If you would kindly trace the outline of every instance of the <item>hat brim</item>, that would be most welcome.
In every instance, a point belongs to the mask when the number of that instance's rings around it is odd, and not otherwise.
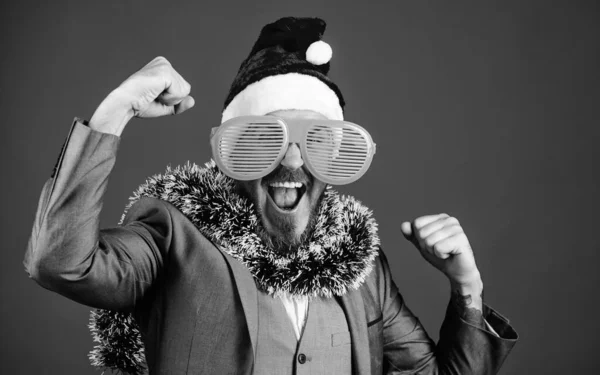
[[[309,75],[297,73],[288,73],[266,77],[249,85],[239,93],[235,97],[223,111],[221,123],[238,116],[255,115],[261,116],[279,110],[311,110],[319,113],[332,120],[343,120],[343,111],[336,93],[327,85],[317,78]]]

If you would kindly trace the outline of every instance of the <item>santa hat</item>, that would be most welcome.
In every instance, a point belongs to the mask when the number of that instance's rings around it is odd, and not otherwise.
[[[322,114],[331,120],[343,120],[344,99],[339,89],[327,76],[332,55],[332,48],[321,39],[327,24],[319,18],[304,18],[286,17],[263,27],[259,37],[249,55],[242,63],[225,102],[222,117],[222,123],[236,116],[253,115],[264,115],[274,111],[291,109],[312,110]]]

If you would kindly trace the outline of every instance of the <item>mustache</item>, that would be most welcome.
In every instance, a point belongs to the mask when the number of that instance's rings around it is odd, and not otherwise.
[[[274,170],[269,174],[262,179],[267,183],[274,182],[298,182],[307,185],[311,180],[310,176],[303,168],[299,168],[295,170],[291,170],[286,167],[280,165]]]

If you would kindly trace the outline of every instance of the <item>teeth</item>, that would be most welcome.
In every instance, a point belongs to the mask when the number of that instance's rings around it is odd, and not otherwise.
[[[270,183],[270,186],[273,187],[277,188],[281,187],[286,188],[300,188],[302,187],[302,183],[296,182],[273,182],[275,183]]]

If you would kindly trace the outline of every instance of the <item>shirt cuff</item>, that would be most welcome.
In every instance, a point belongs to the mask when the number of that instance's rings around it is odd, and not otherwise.
[[[484,303],[484,320],[487,332],[499,338],[507,340],[518,340],[518,334],[510,324],[509,320],[498,312],[492,308],[488,305]]]
[[[484,319],[485,326],[487,331],[488,331],[494,335],[494,336],[499,337],[501,337],[498,334],[488,322]]]

